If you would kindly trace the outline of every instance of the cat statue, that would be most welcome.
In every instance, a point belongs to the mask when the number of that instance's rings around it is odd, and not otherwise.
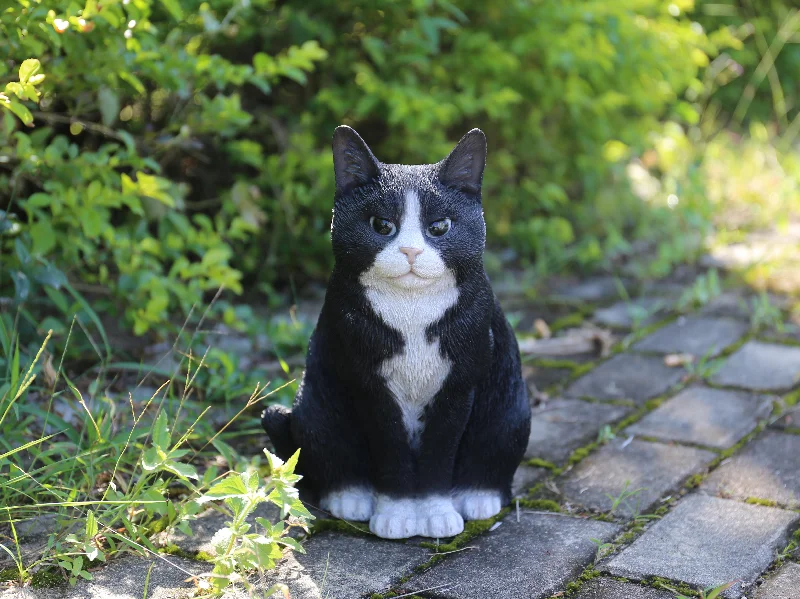
[[[341,519],[369,522],[371,532],[382,538],[450,537],[463,531],[465,519],[483,519],[496,515],[511,498],[511,479],[527,447],[531,413],[516,338],[492,291],[483,264],[485,233],[481,193],[487,141],[479,128],[468,132],[444,160],[434,165],[381,164],[354,129],[341,125],[334,132],[333,149],[336,190],[331,234],[335,263],[321,313],[309,345],[306,367],[292,410],[273,405],[263,413],[262,424],[280,457],[285,459],[301,447],[297,470],[321,507]]]

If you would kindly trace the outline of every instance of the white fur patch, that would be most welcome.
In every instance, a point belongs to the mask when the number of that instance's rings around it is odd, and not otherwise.
[[[387,496],[378,495],[376,510],[370,521],[370,530],[379,537],[392,539],[405,538],[417,535],[435,538],[452,537],[464,531],[464,520],[455,509],[451,498],[447,496],[434,496],[422,499],[393,499]]]
[[[365,487],[349,487],[330,493],[321,498],[320,507],[328,511],[336,517],[347,520],[362,521],[366,521],[370,519],[374,511],[375,502],[372,490]]]
[[[381,366],[381,372],[402,413],[403,421],[412,446],[418,446],[424,424],[420,421],[424,409],[439,390],[450,372],[453,363],[441,354],[438,338],[429,343],[425,333],[428,326],[440,320],[448,309],[456,303],[458,296],[455,277],[434,248],[427,243],[420,219],[420,202],[416,192],[410,191],[406,193],[405,211],[396,236],[376,257],[375,262],[360,278],[371,306],[387,325],[400,332],[405,342],[403,352],[385,361]],[[409,264],[407,255],[399,250],[406,247],[421,249],[413,264]]]
[[[499,513],[502,508],[502,502],[500,493],[495,491],[475,489],[458,491],[453,494],[453,499],[455,507],[464,519],[469,520],[484,519],[489,518]]]
[[[451,497],[435,496],[420,500],[417,507],[417,535],[435,538],[451,537],[464,531],[464,521],[462,517],[455,509]]]
[[[391,539],[407,538],[417,535],[417,502],[413,499],[392,499],[386,496],[378,495],[375,512],[370,520],[370,530],[379,537]]]

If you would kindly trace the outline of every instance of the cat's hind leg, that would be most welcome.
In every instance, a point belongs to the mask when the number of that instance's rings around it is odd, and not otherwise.
[[[357,425],[348,396],[340,391],[334,378],[326,375],[312,360],[300,384],[293,409],[271,407],[265,412],[262,423],[272,439],[280,458],[286,459],[299,447],[301,451],[296,472],[304,477],[299,487],[309,492],[308,502],[318,502],[319,507],[342,519],[360,521],[369,521],[375,510],[375,495],[369,478],[370,458],[365,437]]]

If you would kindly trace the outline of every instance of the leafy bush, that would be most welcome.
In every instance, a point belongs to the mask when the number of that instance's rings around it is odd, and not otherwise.
[[[234,184],[230,171],[251,169],[260,152],[249,142],[237,139],[255,120],[242,106],[242,90],[254,90],[262,99],[281,78],[299,79],[327,54],[314,41],[288,48],[273,57],[261,52],[248,56],[246,64],[229,60],[216,50],[220,38],[229,46],[243,41],[234,32],[270,3],[223,2],[214,10],[206,3],[142,0],[102,3],[89,0],[84,7],[65,1],[53,3],[23,2],[0,14],[0,32],[7,41],[0,52],[0,77],[9,76],[8,67],[31,55],[41,60],[21,63],[18,82],[9,82],[0,104],[8,109],[0,135],[0,152],[4,157],[0,186],[9,192],[4,205],[11,205],[10,214],[0,214],[4,259],[12,267],[1,275],[16,282],[16,299],[24,300],[30,286],[23,253],[39,258],[53,257],[70,278],[97,287],[110,286],[127,308],[127,315],[137,334],[165,320],[170,308],[181,307],[185,313],[209,291],[222,287],[241,293],[241,272],[232,265],[234,243],[247,241],[258,230],[262,217],[251,197],[252,188]],[[25,131],[11,116],[12,111],[28,126],[32,117],[22,100],[39,101],[41,110],[32,115],[37,128]],[[204,211],[192,209],[199,196],[205,187],[214,209]],[[195,189],[185,181],[195,173]],[[8,256],[14,246],[25,249]]]
[[[103,308],[121,305],[136,334],[164,324],[171,310],[187,311],[219,286],[234,292],[326,277],[331,261],[328,238],[332,190],[329,138],[335,124],[356,125],[383,161],[434,161],[443,157],[459,134],[476,125],[487,131],[491,146],[485,188],[490,244],[508,246],[546,271],[569,265],[594,267],[638,237],[652,238],[689,226],[689,208],[667,209],[667,193],[646,204],[629,192],[623,163],[657,143],[665,119],[680,129],[696,123],[707,93],[703,77],[710,58],[739,42],[730,30],[703,29],[691,21],[692,0],[661,1],[571,0],[559,3],[522,2],[488,6],[478,1],[418,0],[410,3],[312,0],[288,4],[265,0],[138,0],[84,4],[28,0],[0,13],[0,34],[10,41],[0,49],[0,76],[13,84],[1,104],[9,109],[0,132],[0,185],[9,214],[0,214],[1,259],[11,267],[0,273],[0,287],[16,285],[16,301],[24,300],[33,283],[62,285],[62,279],[36,277],[31,268],[61,268],[77,291],[112,295]],[[19,67],[30,57],[41,61],[30,91],[19,79]],[[33,129],[23,127],[37,98]]]
[[[713,93],[706,111],[716,119],[736,126],[753,121],[760,122],[775,121],[782,131],[788,128],[800,112],[796,99],[800,93],[800,48],[795,41],[800,30],[800,16],[795,3],[784,0],[749,0],[745,2],[734,0],[702,0],[697,4],[698,21],[712,32],[712,39],[726,38],[727,50],[717,58],[706,74],[706,79],[712,89]],[[796,138],[800,121],[796,121],[792,137]]]

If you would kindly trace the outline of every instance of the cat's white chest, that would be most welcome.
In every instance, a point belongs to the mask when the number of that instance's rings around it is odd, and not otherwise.
[[[424,424],[422,417],[425,408],[441,388],[451,371],[452,362],[442,354],[439,338],[427,339],[426,331],[430,325],[440,320],[448,309],[456,303],[458,295],[454,277],[449,276],[433,289],[404,292],[382,289],[366,289],[367,297],[372,307],[387,325],[398,331],[404,338],[404,350],[381,363],[380,372],[402,413],[403,423],[413,447],[418,445]]]

